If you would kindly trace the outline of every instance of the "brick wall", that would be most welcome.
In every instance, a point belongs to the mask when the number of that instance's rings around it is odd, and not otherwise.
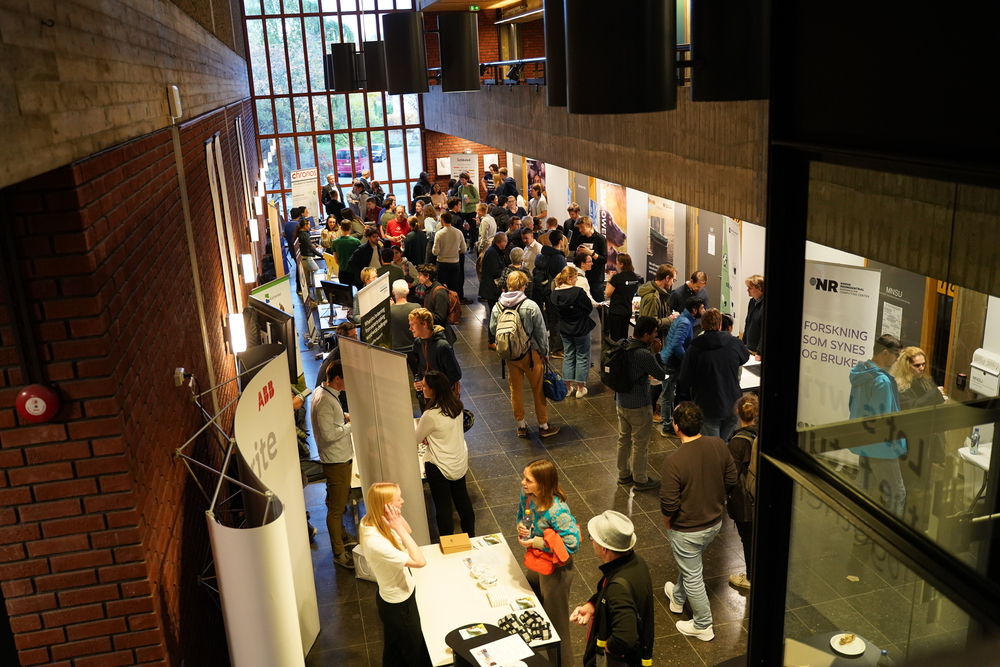
[[[450,174],[436,174],[436,157],[447,157],[455,153],[461,153],[468,148],[479,157],[480,177],[488,165],[483,164],[483,155],[494,153],[498,156],[497,164],[501,167],[506,166],[506,155],[505,151],[442,133],[429,130],[425,130],[423,134],[425,162],[425,170],[429,175],[431,182],[439,182],[445,190],[450,179]],[[484,197],[485,192],[479,194]]]
[[[183,365],[206,385],[208,376],[170,133],[161,130],[5,190],[31,310],[31,325],[47,381],[55,385],[65,401],[55,421],[41,425],[20,424],[11,406],[22,382],[6,301],[0,307],[0,583],[22,665],[53,664],[83,666],[145,664],[225,665],[229,662],[220,612],[197,580],[210,552],[204,516],[207,503],[172,453],[203,424],[185,389],[173,387],[172,368]],[[202,142],[218,130],[228,163],[228,188],[237,229],[237,252],[247,252],[242,195],[235,155],[234,119],[238,113],[252,127],[252,111],[248,101],[212,112],[180,128],[214,373],[220,381],[234,375],[232,357],[225,353],[219,321],[226,310],[218,250]],[[192,444],[187,452],[211,458],[219,446],[205,438]],[[252,174],[256,169],[256,152],[251,141],[247,158]],[[236,395],[232,383],[220,393],[222,403]]]
[[[494,23],[500,12],[488,10],[478,12],[477,17],[479,41],[479,62],[486,62],[499,60],[498,30]],[[427,53],[428,67],[440,67],[440,60],[439,38],[437,34],[427,34],[425,41]],[[424,12],[424,26],[426,31],[437,31],[437,12]]]

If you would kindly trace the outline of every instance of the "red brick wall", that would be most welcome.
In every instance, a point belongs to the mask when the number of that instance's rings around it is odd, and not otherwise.
[[[206,386],[208,379],[170,131],[159,131],[9,188],[4,193],[19,251],[31,315],[31,325],[47,381],[55,385],[65,401],[55,421],[42,425],[20,424],[12,408],[22,379],[13,342],[7,303],[0,304],[0,581],[22,665],[55,664],[80,666],[146,664],[226,665],[229,661],[220,612],[197,580],[210,552],[204,516],[207,503],[172,453],[203,424],[185,388],[174,388],[171,371],[182,365]],[[227,162],[227,179],[239,253],[247,249],[233,122],[239,113],[252,134],[252,109],[247,101],[204,115],[180,128],[213,367],[218,381],[234,376],[232,357],[225,353],[220,323],[226,308],[202,142],[218,130]],[[202,438],[187,448],[192,455],[212,456],[219,446]],[[255,142],[249,141],[248,168],[256,174]],[[223,404],[236,394],[232,383],[219,394]]]
[[[500,14],[494,10],[477,12],[477,17],[479,40],[479,62],[487,62],[499,60],[498,30],[494,23]],[[437,34],[427,34],[425,40],[428,64],[431,68],[440,66],[440,58],[439,39]],[[437,17],[440,13],[432,12],[424,12],[424,25],[426,31],[437,31]]]
[[[541,20],[527,22],[522,24],[522,52],[524,58],[545,57],[544,26],[544,22]]]
[[[437,181],[446,189],[451,174],[436,175],[436,157],[447,157],[455,153],[461,153],[467,149],[480,156],[480,176],[489,166],[483,163],[482,156],[493,153],[497,154],[498,158],[497,164],[501,167],[506,166],[506,152],[501,150],[449,135],[426,129],[423,134],[425,162],[425,168],[432,183]],[[485,192],[481,191],[479,195],[484,196]]]

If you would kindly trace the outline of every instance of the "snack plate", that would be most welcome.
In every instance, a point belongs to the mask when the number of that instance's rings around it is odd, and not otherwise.
[[[849,633],[842,633],[833,636],[830,640],[830,644],[833,650],[841,654],[849,656],[857,656],[863,654],[866,649],[865,641],[856,636],[852,642],[842,645],[840,643],[841,638],[845,637]]]

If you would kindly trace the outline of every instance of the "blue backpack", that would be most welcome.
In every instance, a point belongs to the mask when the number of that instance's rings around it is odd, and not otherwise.
[[[547,369],[543,376],[543,390],[547,399],[557,402],[561,401],[566,397],[567,393],[566,385],[559,374]]]

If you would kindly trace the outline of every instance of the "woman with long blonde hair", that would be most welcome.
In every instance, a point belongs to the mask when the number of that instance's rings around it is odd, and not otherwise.
[[[409,667],[430,667],[431,663],[421,627],[418,607],[416,603],[414,582],[408,568],[423,568],[426,564],[426,559],[413,539],[409,525],[401,513],[402,499],[399,487],[390,481],[372,484],[366,497],[367,515],[361,520],[359,536],[364,555],[378,583],[375,601],[384,629],[382,665],[386,667],[401,665]]]

